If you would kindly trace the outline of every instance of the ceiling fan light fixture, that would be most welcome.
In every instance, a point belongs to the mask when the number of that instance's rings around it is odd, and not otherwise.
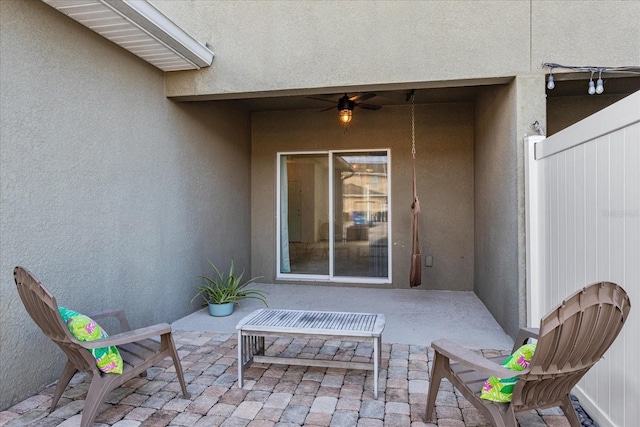
[[[349,123],[352,120],[353,110],[355,107],[355,102],[349,99],[348,95],[345,94],[339,101],[338,103],[339,117],[341,121],[345,124]]]
[[[340,121],[345,124],[349,123],[352,119],[353,113],[353,111],[347,108],[340,110],[339,115]]]

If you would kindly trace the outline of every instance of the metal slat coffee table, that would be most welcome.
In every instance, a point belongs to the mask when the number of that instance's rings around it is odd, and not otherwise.
[[[374,398],[378,396],[378,380],[381,357],[380,356],[382,332],[385,326],[385,318],[383,314],[334,312],[273,309],[260,309],[248,315],[237,324],[236,328],[238,332],[238,379],[239,387],[243,387],[243,377],[245,369],[249,367],[252,362],[309,366],[330,367],[353,369],[374,370]],[[265,345],[264,336],[272,336],[281,337],[288,336],[325,339],[330,338],[339,338],[349,341],[373,343],[373,363],[310,359],[302,359],[264,355]]]

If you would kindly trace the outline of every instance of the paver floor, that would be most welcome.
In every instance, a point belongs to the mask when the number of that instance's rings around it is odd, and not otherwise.
[[[184,399],[171,361],[166,359],[163,364],[150,369],[147,376],[134,379],[111,392],[96,419],[96,425],[120,427],[207,426],[328,426],[332,427],[425,426],[453,427],[489,425],[485,419],[445,380],[441,386],[436,405],[437,423],[425,423],[425,409],[433,351],[425,346],[383,343],[379,399],[373,399],[373,379],[371,371],[279,365],[254,364],[245,373],[245,387],[237,388],[237,342],[235,334],[175,330],[174,336],[185,373],[190,399]],[[89,383],[86,374],[76,374],[53,413],[48,412],[54,385],[0,413],[0,427],[33,426],[79,426],[84,401]],[[267,354],[304,358],[369,361],[373,352],[372,344],[330,340],[267,338]],[[557,407],[519,417],[520,427],[563,427],[570,425]],[[484,350],[485,354],[507,354],[503,351]]]

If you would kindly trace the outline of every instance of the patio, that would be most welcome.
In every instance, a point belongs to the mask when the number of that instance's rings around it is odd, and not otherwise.
[[[424,416],[432,352],[427,345],[434,339],[445,336],[462,342],[485,343],[484,355],[507,354],[512,342],[497,325],[474,294],[416,290],[386,290],[283,285],[262,285],[268,291],[271,308],[293,307],[303,309],[383,312],[387,318],[387,328],[383,334],[382,360],[379,399],[373,399],[373,373],[358,370],[255,364],[246,371],[244,389],[237,388],[237,342],[234,327],[238,320],[259,306],[260,302],[248,302],[227,318],[212,318],[203,309],[173,323],[174,335],[191,397],[184,400],[171,362],[150,369],[147,376],[130,381],[110,394],[95,423],[100,426],[318,426],[425,426]],[[88,384],[84,374],[77,374],[53,413],[47,413],[54,385],[0,413],[0,426],[78,426]],[[369,361],[374,348],[369,344],[330,340],[267,338],[267,354],[278,354],[290,357],[359,361]],[[441,387],[436,406],[438,426],[484,426],[487,422],[447,383]],[[565,426],[569,423],[558,408],[520,416],[520,426]]]

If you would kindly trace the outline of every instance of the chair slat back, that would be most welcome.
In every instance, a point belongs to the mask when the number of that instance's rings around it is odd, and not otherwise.
[[[630,302],[627,293],[619,286],[610,282],[601,282],[592,284],[574,293],[547,314],[542,320],[536,350],[530,364],[530,373],[515,385],[512,404],[521,409],[541,405],[544,401],[553,402],[570,391],[584,375],[604,354],[616,338],[627,319],[630,308]]]
[[[43,285],[27,270],[19,266],[14,269],[14,279],[21,299],[27,312],[44,334],[59,346],[78,370],[99,373],[92,355],[89,351],[78,344],[69,331],[59,313],[57,303],[55,299]]]

